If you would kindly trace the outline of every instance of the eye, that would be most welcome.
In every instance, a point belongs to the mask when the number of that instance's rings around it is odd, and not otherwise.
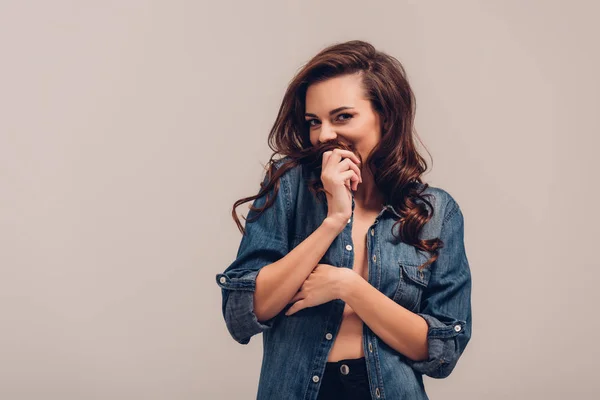
[[[338,115],[337,120],[341,121],[345,121],[352,118],[354,116],[351,114],[347,113],[343,113]],[[318,124],[320,122],[316,119],[310,119],[312,120],[307,120],[305,121],[308,126],[311,127],[315,127],[313,126],[317,125],[312,123],[314,122]],[[341,118],[340,120],[340,117],[349,117],[347,118]]]
[[[352,118],[354,116],[351,114],[347,113],[343,113],[339,115],[338,118],[339,120],[339,117],[343,116],[347,116],[349,117],[348,119]]]

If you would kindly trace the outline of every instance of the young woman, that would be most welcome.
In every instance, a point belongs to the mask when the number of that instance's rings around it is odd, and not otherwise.
[[[257,333],[263,333],[263,356],[257,399],[319,400],[332,399],[427,399],[422,375],[441,379],[450,375],[471,337],[471,275],[463,240],[463,214],[455,199],[446,191],[421,182],[428,165],[415,149],[414,127],[415,100],[402,66],[395,58],[377,50],[365,41],[351,41],[324,48],[297,73],[287,90],[269,138],[272,155],[259,193],[235,202],[232,214],[243,234],[236,259],[215,279],[222,290],[222,312],[229,332],[235,340],[244,345]],[[243,229],[235,212],[236,206],[253,200]]]

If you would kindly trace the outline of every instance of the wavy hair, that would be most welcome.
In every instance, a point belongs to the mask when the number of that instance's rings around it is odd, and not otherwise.
[[[331,45],[323,49],[305,64],[291,80],[285,93],[277,116],[268,138],[268,144],[273,152],[266,166],[266,183],[261,182],[261,188],[258,194],[237,200],[233,205],[232,216],[240,231],[246,234],[235,211],[238,206],[266,195],[267,199],[263,207],[255,209],[251,204],[250,209],[258,212],[253,219],[246,219],[249,223],[259,217],[262,212],[272,205],[279,188],[279,178],[288,170],[298,165],[306,165],[320,175],[322,153],[337,147],[352,151],[360,157],[353,147],[334,140],[313,147],[309,139],[309,128],[304,119],[307,88],[312,84],[343,75],[360,73],[364,94],[380,117],[381,125],[381,139],[365,160],[360,163],[371,170],[377,188],[382,194],[387,204],[391,204],[401,217],[392,226],[392,235],[400,240],[432,255],[419,269],[425,268],[437,259],[439,249],[443,247],[443,242],[438,238],[424,240],[418,238],[423,226],[432,218],[434,210],[428,198],[432,194],[422,194],[429,184],[422,182],[421,176],[427,169],[427,163],[416,149],[414,138],[418,138],[414,125],[416,106],[415,98],[402,65],[396,58],[376,49],[372,44],[358,39]],[[309,183],[309,189],[317,198],[324,190],[319,178]],[[276,168],[275,163],[283,158],[287,161]],[[398,235],[393,233],[398,225]],[[273,197],[267,194],[273,189]]]

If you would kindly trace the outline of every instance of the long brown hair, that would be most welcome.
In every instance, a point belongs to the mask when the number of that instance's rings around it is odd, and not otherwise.
[[[323,152],[338,147],[356,152],[352,147],[335,140],[313,147],[309,139],[309,128],[304,119],[306,93],[309,85],[342,75],[361,73],[365,95],[381,119],[381,139],[362,164],[371,170],[375,184],[386,200],[386,204],[391,204],[401,217],[392,227],[392,231],[399,224],[397,239],[433,255],[419,268],[424,268],[436,260],[443,243],[439,238],[422,240],[418,236],[424,225],[432,218],[434,209],[427,197],[432,195],[422,193],[429,185],[421,181],[421,176],[427,169],[427,163],[415,148],[414,137],[420,140],[414,127],[416,105],[415,98],[402,65],[396,58],[376,49],[369,43],[359,39],[331,45],[323,49],[299,70],[289,84],[282,101],[277,117],[268,137],[268,143],[273,153],[266,167],[266,184],[261,183],[261,189],[258,194],[240,199],[234,203],[232,213],[233,218],[241,232],[246,234],[235,211],[240,204],[262,197],[273,189],[273,196],[267,199],[263,208],[249,208],[259,213],[252,219],[246,219],[249,223],[259,217],[260,213],[272,205],[279,189],[279,178],[288,170],[300,164],[310,166],[320,177],[321,157]],[[319,178],[309,184],[310,189],[317,197],[324,191]],[[287,161],[275,169],[275,163],[285,157]]]

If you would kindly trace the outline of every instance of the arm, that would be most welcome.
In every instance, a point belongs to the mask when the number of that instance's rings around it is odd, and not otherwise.
[[[414,360],[426,358],[427,354],[427,324],[423,318],[400,305],[374,287],[353,270],[346,269],[343,273],[348,275],[342,278],[344,282],[339,297],[350,306],[364,323],[383,341],[397,351]]]
[[[432,272],[428,288],[423,292],[421,313],[414,313],[401,306],[377,290],[355,273],[347,275],[341,293],[341,299],[349,304],[370,329],[387,344],[408,358],[407,362],[416,370],[433,378],[445,378],[451,373],[471,337],[471,276],[463,242],[464,222],[462,213],[455,201],[447,213],[441,231],[441,238],[445,245],[440,251],[438,259],[430,266]]]
[[[267,320],[279,314],[297,292],[324,254],[341,231],[339,224],[331,218],[326,218],[320,226],[310,235],[283,258],[262,268],[256,279],[256,288],[254,294],[254,310],[259,320]]]
[[[233,338],[241,344],[247,344],[252,336],[272,327],[276,315],[285,307],[320,260],[343,227],[332,218],[326,218],[320,227],[294,249],[289,248],[289,233],[292,209],[290,177],[287,171],[281,178],[279,190],[273,205],[262,213],[258,219],[245,224],[246,233],[242,238],[236,258],[223,273],[216,275],[217,284],[222,288],[222,312],[228,329]],[[266,201],[266,196],[254,200],[254,207],[262,207]],[[254,216],[256,212],[250,209],[248,219]]]

